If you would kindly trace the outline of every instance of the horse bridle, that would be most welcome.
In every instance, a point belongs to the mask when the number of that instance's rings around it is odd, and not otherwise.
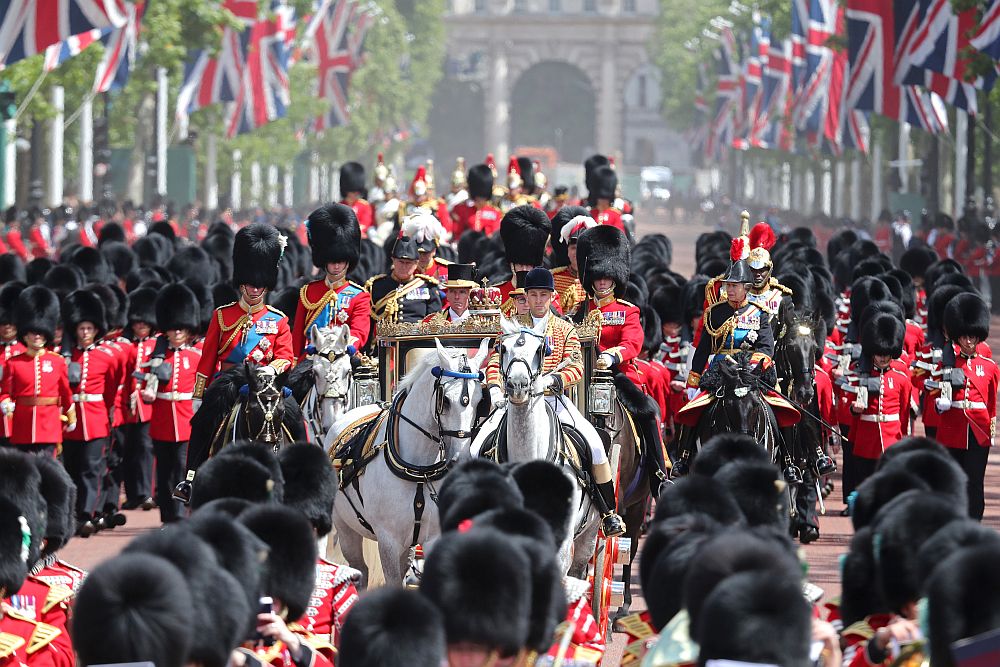
[[[525,345],[525,335],[531,335],[540,340],[540,345],[536,353],[537,361],[537,369],[533,371],[528,361],[523,358],[515,356],[502,370],[502,376],[505,386],[511,370],[515,364],[519,363],[525,366],[530,380],[529,386],[533,386],[541,374],[546,354],[547,341],[544,335],[530,329],[522,328],[517,332],[504,333],[499,337],[497,345],[499,354],[503,356],[503,342],[510,337],[519,336],[514,348]],[[528,395],[533,398],[539,396],[542,392],[533,392]]]
[[[342,400],[346,399],[349,395],[350,391],[350,380],[354,375],[348,374],[348,388],[343,394],[331,393],[330,388],[336,379],[333,375],[334,366],[337,361],[349,354],[346,349],[340,353],[332,352],[325,354],[317,352],[317,355],[327,360],[329,364],[324,370],[324,378],[327,384],[327,388],[320,397],[325,399]]]
[[[807,317],[796,316],[792,321],[790,326],[795,328],[800,336],[806,336],[814,340],[814,323]],[[788,396],[793,394],[796,379],[793,375],[793,370],[788,359],[787,355],[783,354],[780,357],[782,361],[782,375],[785,375],[784,371],[787,371],[788,381],[788,386],[785,388]],[[807,363],[802,375],[808,385],[814,385],[815,381],[815,371],[814,364]],[[787,333],[777,341],[777,345],[783,350],[788,350],[788,337]]]
[[[277,446],[280,440],[281,419],[275,419],[278,408],[282,403],[284,396],[284,392],[275,386],[276,378],[270,377],[265,380],[265,384],[253,393],[253,398],[260,408],[263,415],[263,423],[257,433],[251,436],[251,440],[259,441]],[[245,417],[248,433],[251,427],[250,422],[250,411],[245,409]],[[271,395],[265,400],[260,397],[266,393]]]
[[[443,455],[445,451],[444,438],[449,437],[461,439],[469,439],[473,437],[473,432],[459,429],[442,429],[441,418],[445,406],[444,393],[446,378],[461,380],[463,384],[460,400],[463,407],[467,407],[471,402],[470,381],[483,382],[486,376],[482,371],[472,372],[468,362],[468,356],[462,353],[460,370],[454,371],[436,366],[430,370],[435,379],[434,388],[434,412],[438,435],[434,435],[402,413],[399,408],[402,404],[403,400],[394,400],[389,410],[392,419],[401,419],[428,439],[436,443]],[[405,391],[400,398],[405,398]]]

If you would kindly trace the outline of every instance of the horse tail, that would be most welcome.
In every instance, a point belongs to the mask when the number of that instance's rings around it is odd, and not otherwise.
[[[662,443],[659,430],[660,415],[658,406],[654,400],[637,386],[625,374],[617,373],[614,378],[618,397],[623,406],[631,415],[639,431],[639,435],[647,448],[662,447]]]
[[[284,383],[291,391],[296,401],[301,405],[305,399],[310,390],[314,386],[313,373],[313,359],[306,358],[289,371],[288,370]]]

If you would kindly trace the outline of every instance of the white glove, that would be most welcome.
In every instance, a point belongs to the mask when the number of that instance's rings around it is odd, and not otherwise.
[[[265,375],[277,376],[277,372],[274,366],[266,365],[259,368],[258,372]]]
[[[553,374],[548,374],[543,376],[542,381],[542,387],[543,391],[548,390],[554,387],[557,383],[557,377]]]
[[[505,396],[500,388],[496,386],[492,386],[489,390],[491,405],[495,407],[502,404],[505,400]]]
[[[65,432],[69,433],[74,431],[75,430],[77,426],[77,422],[73,421],[75,422],[68,422],[65,428]]]
[[[935,399],[935,406],[938,412],[944,412],[952,408],[952,402],[948,399],[939,397]]]
[[[605,353],[601,353],[598,357],[596,365],[598,369],[602,370],[606,370],[612,367],[615,361],[615,357],[613,355]]]
[[[0,411],[6,416],[10,416],[14,413],[15,406],[14,402],[8,399],[0,403]]]
[[[194,413],[198,412],[202,404],[202,398],[192,398],[192,408]]]
[[[699,389],[694,387],[688,387],[686,390],[687,399],[690,401],[699,393]]]

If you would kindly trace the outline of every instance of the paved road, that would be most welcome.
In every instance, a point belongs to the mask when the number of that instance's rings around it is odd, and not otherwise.
[[[809,578],[825,590],[828,597],[833,598],[840,593],[838,556],[846,551],[852,532],[849,519],[836,516],[841,509],[838,478],[837,487],[830,499],[827,515],[820,519],[821,536],[818,541],[804,548],[809,567]],[[102,533],[87,540],[75,539],[63,550],[63,558],[86,569],[119,552],[136,534],[159,527],[158,512],[137,511],[126,512],[129,521],[125,527]],[[639,234],[666,233],[673,241],[673,269],[684,275],[692,275],[694,268],[694,241],[707,228],[693,221],[671,220],[662,215],[639,227]],[[1000,529],[1000,458],[993,456],[987,472],[986,523]],[[605,663],[609,665],[617,664],[624,646],[624,637],[616,634]],[[994,335],[990,342],[994,350],[1000,350],[1000,318],[994,318],[992,329]],[[638,611],[645,608],[637,583],[633,588],[634,598],[633,610]]]

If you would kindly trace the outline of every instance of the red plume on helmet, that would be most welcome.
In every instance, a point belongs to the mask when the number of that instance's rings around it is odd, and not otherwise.
[[[774,245],[776,241],[775,233],[769,224],[765,222],[758,222],[749,232],[750,248],[763,248],[769,251]]]
[[[731,261],[734,262],[747,259],[749,255],[749,249],[747,239],[741,236],[739,236],[732,239],[730,257]]]

